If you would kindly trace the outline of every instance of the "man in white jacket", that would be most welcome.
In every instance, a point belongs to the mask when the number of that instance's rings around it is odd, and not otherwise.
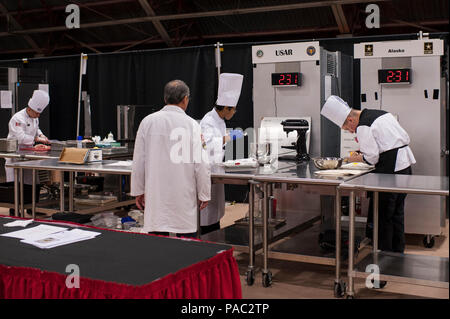
[[[136,196],[136,203],[139,209],[144,209],[144,231],[154,234],[168,235],[173,232],[178,236],[195,237],[198,228],[197,215],[199,205],[201,210],[206,207],[210,198],[211,183],[210,172],[206,151],[202,148],[201,132],[199,124],[185,113],[189,100],[189,88],[183,81],[175,80],[166,84],[164,91],[164,98],[166,105],[162,110],[149,115],[143,119],[138,128],[135,144],[131,180],[131,195]]]
[[[203,117],[200,124],[211,164],[214,169],[214,164],[222,163],[224,156],[224,147],[227,142],[233,139],[242,138],[244,134],[239,130],[232,130],[227,135],[225,120],[229,120],[234,116],[241,91],[243,80],[243,76],[239,74],[227,73],[221,73],[219,81],[218,96],[215,107]],[[220,219],[224,216],[225,206],[225,193],[223,184],[213,184],[211,191],[211,201],[208,206],[201,214],[201,233],[205,234],[220,228]]]
[[[356,134],[360,148],[359,152],[348,158],[348,162],[365,162],[376,167],[374,173],[412,175],[411,167],[416,161],[409,145],[410,141],[409,135],[401,126],[393,115],[383,110],[373,109],[356,110],[349,107],[347,103],[337,96],[332,95],[327,100],[322,109],[321,114],[343,129]],[[379,196],[379,248],[384,251],[403,253],[405,247],[404,224],[404,205],[406,194],[381,192]],[[366,230],[367,235],[370,239],[373,235],[372,214],[373,200],[371,200]]]
[[[9,132],[7,138],[10,139],[17,139],[19,146],[27,146],[32,147],[36,141],[47,145],[49,142],[47,138],[39,128],[39,118],[41,113],[42,113],[49,103],[49,97],[48,93],[42,90],[35,90],[28,103],[27,107],[16,113],[12,117],[9,122]],[[7,182],[14,181],[14,168],[5,168]],[[24,170],[24,184],[32,184],[32,176],[30,170]],[[10,163],[15,160],[10,159],[6,159],[6,163]]]

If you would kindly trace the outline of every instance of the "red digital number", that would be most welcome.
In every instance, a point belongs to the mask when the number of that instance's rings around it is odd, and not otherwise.
[[[396,72],[397,78],[395,82],[401,82],[402,74],[400,70],[397,70]]]
[[[292,81],[291,76],[292,78],[292,74],[288,73],[290,74],[285,75],[287,76],[287,84],[286,82],[287,85],[291,85]]]
[[[388,71],[387,82],[393,82],[393,79],[392,79],[394,75],[394,72],[392,71]]]
[[[409,71],[406,71],[406,81],[409,81]]]
[[[284,85],[284,82],[282,82],[286,79],[285,78],[284,74],[280,74],[280,78],[278,82],[279,82],[280,85]]]

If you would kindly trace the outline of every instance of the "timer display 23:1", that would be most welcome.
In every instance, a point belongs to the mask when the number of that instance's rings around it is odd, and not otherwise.
[[[272,85],[275,86],[300,86],[301,81],[300,80],[300,73],[296,72],[290,73],[272,73]]]
[[[411,70],[409,69],[382,69],[378,70],[378,83],[411,83]]]

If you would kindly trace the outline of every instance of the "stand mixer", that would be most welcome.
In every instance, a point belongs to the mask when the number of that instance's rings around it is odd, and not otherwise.
[[[282,148],[296,150],[296,155],[288,155],[280,156],[278,160],[294,160],[297,162],[309,161],[311,156],[307,153],[306,142],[306,134],[309,129],[309,124],[307,120],[301,119],[288,119],[281,122],[284,131],[288,134],[293,131],[297,131],[297,141],[290,146],[281,146]]]

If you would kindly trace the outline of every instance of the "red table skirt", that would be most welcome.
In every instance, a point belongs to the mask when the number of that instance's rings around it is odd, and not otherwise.
[[[241,286],[237,263],[233,255],[233,250],[229,249],[209,259],[190,266],[153,282],[140,286],[133,286],[80,277],[80,288],[67,288],[66,283],[67,275],[51,272],[42,271],[34,268],[12,267],[0,265],[0,298],[29,299],[33,298],[58,299],[128,299],[135,298],[142,299],[146,298],[155,299],[238,299],[242,298]]]

